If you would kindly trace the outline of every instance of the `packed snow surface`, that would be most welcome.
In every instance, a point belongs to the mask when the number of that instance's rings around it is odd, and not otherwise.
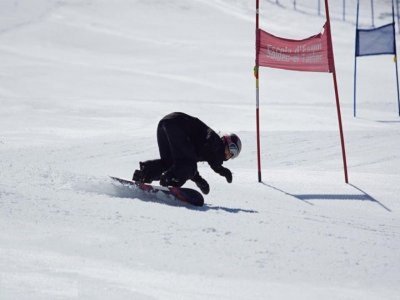
[[[262,184],[257,179],[254,60],[255,1],[245,0],[113,0],[0,0],[0,299],[383,299],[400,299],[400,127],[393,56],[358,58],[357,118],[353,118],[353,84],[355,17],[355,1],[347,1],[346,20],[342,16],[342,0],[330,1],[334,49],[348,166],[349,184],[345,183],[332,75],[327,73],[307,73],[261,68],[260,73],[260,107]],[[199,164],[199,172],[210,182],[211,192],[205,198],[205,207],[198,208],[145,195],[112,182],[110,175],[129,179],[140,161],[158,157],[156,127],[160,118],[173,111],[182,111],[200,118],[216,131],[238,133],[243,140],[241,157],[223,164],[233,171],[233,183],[229,184],[205,164]],[[297,1],[296,11],[291,0],[260,1],[260,26],[273,34],[289,38],[302,39],[320,32],[325,21],[323,6],[319,14],[314,0]],[[391,0],[375,3],[375,27],[391,22]],[[367,0],[361,8],[363,27],[370,23],[370,8]]]

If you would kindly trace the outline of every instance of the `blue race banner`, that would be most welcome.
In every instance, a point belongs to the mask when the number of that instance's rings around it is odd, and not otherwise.
[[[356,29],[356,56],[378,55],[387,54],[396,54],[395,43],[395,30],[394,23],[391,23],[377,28],[369,29]]]

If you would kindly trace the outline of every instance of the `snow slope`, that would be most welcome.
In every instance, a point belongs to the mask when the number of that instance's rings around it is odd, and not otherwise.
[[[0,299],[398,299],[400,292],[400,120],[398,116],[393,60],[390,56],[359,58],[358,118],[352,116],[355,1],[349,1],[349,20],[341,21],[341,1],[331,1],[333,38],[349,170],[349,185],[344,180],[332,79],[330,74],[307,73],[261,69],[261,114],[263,183],[257,183],[255,130],[254,51],[254,1],[244,0],[168,0],[125,1],[87,0],[1,0],[0,5],[0,243]],[[140,161],[158,156],[155,132],[158,120],[171,111],[183,111],[197,116],[216,130],[237,132],[243,139],[242,157],[225,164],[235,175],[231,185],[203,164],[198,167],[212,188],[202,209],[147,197],[112,183],[107,175],[129,178]],[[281,1],[261,1],[262,28],[278,35],[293,38],[304,38],[320,31],[325,20],[312,10],[315,0],[298,1],[298,11],[292,10],[291,1]],[[377,25],[389,22],[390,0],[376,3]]]

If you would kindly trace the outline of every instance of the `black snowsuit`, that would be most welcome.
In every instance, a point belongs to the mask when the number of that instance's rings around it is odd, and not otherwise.
[[[157,128],[157,138],[159,149],[161,159],[152,160],[146,161],[141,163],[141,167],[145,172],[145,176],[148,182],[160,179],[162,173],[166,171],[173,175],[178,182],[177,186],[181,186],[189,179],[196,181],[196,176],[200,176],[197,170],[197,162],[206,161],[215,172],[223,176],[231,172],[222,166],[225,156],[225,146],[223,141],[215,132],[199,119],[180,112],[174,112],[161,119]]]

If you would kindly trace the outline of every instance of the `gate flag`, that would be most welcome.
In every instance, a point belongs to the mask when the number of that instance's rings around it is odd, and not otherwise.
[[[395,45],[395,27],[394,23],[391,23],[377,28],[371,29],[356,29],[356,56],[378,55],[383,54],[396,54]]]
[[[363,29],[359,29],[359,22],[360,0],[357,0],[357,12],[356,25],[355,46],[354,75],[353,116],[356,117],[357,83],[357,58],[361,56],[386,55],[384,54],[394,55],[394,62],[396,74],[397,97],[398,107],[398,114],[400,117],[400,91],[397,58],[396,42],[395,21],[394,4],[394,0],[392,0],[392,22],[377,28]]]
[[[259,78],[259,66],[274,68],[299,71],[323,72],[332,73],[334,88],[342,154],[345,180],[348,184],[348,178],[346,156],[343,131],[336,74],[333,51],[328,1],[329,0],[325,0],[325,12],[326,20],[321,33],[302,40],[297,40],[281,38],[273,35],[260,29],[259,24],[259,16],[260,12],[259,5],[260,0],[256,0],[256,30],[255,53],[256,51],[254,74],[256,81],[256,128],[257,150],[258,181],[262,183],[261,172],[261,155],[259,101],[260,97]]]
[[[333,56],[333,52],[330,47],[328,41],[327,27],[330,25],[326,22],[321,33],[302,40],[297,40],[281,38],[259,29],[259,41],[257,46],[258,62],[259,66],[298,71],[325,72],[332,73],[334,69]]]

